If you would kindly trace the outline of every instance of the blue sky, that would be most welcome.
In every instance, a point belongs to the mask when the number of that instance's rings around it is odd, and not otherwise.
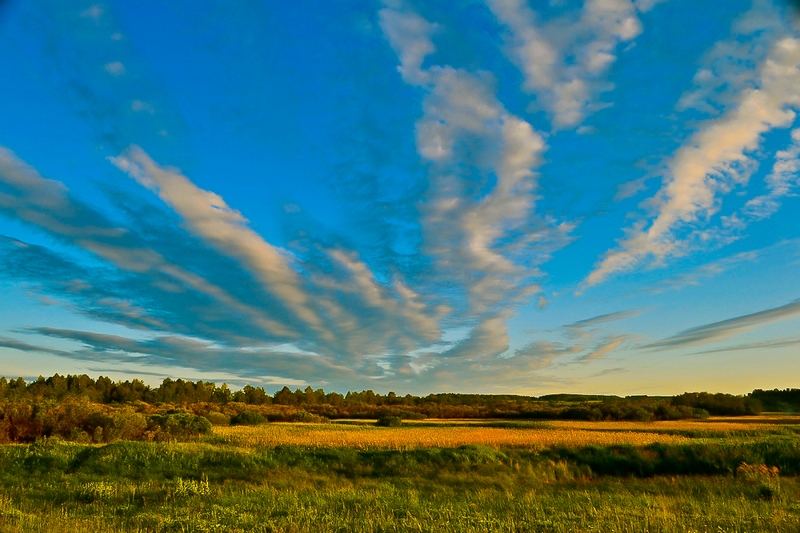
[[[413,392],[676,394],[692,389],[744,393],[756,388],[796,387],[800,378],[800,35],[800,21],[787,2],[729,0],[699,14],[696,3],[682,0],[520,0],[277,2],[168,2],[104,3],[38,0],[0,3],[0,375],[85,373],[158,382],[166,376],[263,386]]]

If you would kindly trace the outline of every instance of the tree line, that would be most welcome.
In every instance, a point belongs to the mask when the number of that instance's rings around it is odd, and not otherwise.
[[[644,421],[704,418],[710,415],[729,416],[758,414],[763,411],[800,412],[800,389],[756,390],[747,395],[699,392],[668,397],[583,395],[567,394],[540,396],[466,394],[448,393],[420,396],[377,393],[371,390],[343,394],[310,387],[292,390],[286,386],[270,395],[264,388],[248,385],[238,390],[210,382],[166,378],[155,388],[139,380],[115,381],[107,377],[92,378],[86,375],[56,375],[27,382],[22,378],[12,379],[0,378],[0,442],[30,442],[43,437],[56,437],[79,442],[111,442],[117,440],[159,440],[190,439],[211,431],[212,425],[251,425],[272,422],[299,422],[324,423],[331,419],[354,418],[378,420],[384,425],[395,425],[402,420],[432,418],[616,420]]]
[[[547,395],[539,397],[516,395],[442,393],[423,396],[399,395],[394,392],[383,394],[368,390],[343,394],[310,387],[292,390],[286,386],[270,395],[263,387],[246,386],[238,390],[231,390],[227,384],[166,378],[158,387],[151,387],[139,379],[116,381],[104,376],[94,379],[86,375],[56,375],[27,382],[22,378],[8,380],[0,376],[0,400],[61,400],[72,397],[84,398],[92,402],[108,405],[143,403],[186,407],[197,404],[259,406],[279,406],[298,409],[329,418],[368,417],[396,412],[407,417],[477,418],[516,417],[541,418],[632,419],[651,419],[688,418],[707,415],[726,416],[757,414],[764,410],[786,412],[800,411],[800,389],[768,390],[757,389],[747,395],[735,395],[720,393],[686,393],[671,397],[582,395],[570,394]]]

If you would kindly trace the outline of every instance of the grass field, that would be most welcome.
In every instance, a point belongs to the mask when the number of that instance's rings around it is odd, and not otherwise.
[[[177,531],[376,532],[380,531],[705,532],[800,531],[800,420],[763,418],[738,420],[658,423],[435,421],[387,429],[363,424],[271,424],[253,427],[216,427],[213,435],[187,443],[125,442],[97,445],[50,441],[0,447],[0,531],[28,532]]]
[[[475,424],[455,425],[452,421],[448,424],[417,424],[409,427],[389,428],[361,425],[327,424],[323,425],[273,424],[266,426],[247,427],[243,426],[215,428],[214,434],[223,442],[245,447],[291,445],[319,448],[340,447],[363,449],[389,449],[398,450],[431,447],[449,448],[470,445],[525,448],[539,450],[555,446],[605,446],[617,444],[645,445],[657,442],[671,443],[686,442],[687,438],[679,435],[631,429],[610,431],[606,428],[596,429],[575,424],[561,428],[545,426],[539,427],[488,427]]]

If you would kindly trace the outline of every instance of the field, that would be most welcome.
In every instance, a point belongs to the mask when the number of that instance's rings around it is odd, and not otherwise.
[[[672,443],[686,442],[687,438],[676,434],[632,426],[609,427],[594,423],[522,423],[496,422],[494,426],[487,426],[485,422],[447,420],[410,424],[401,429],[377,427],[365,424],[274,424],[252,427],[241,426],[216,428],[215,433],[224,442],[238,446],[248,447],[290,445],[318,448],[342,447],[361,449],[379,449],[402,450],[431,447],[448,448],[470,445],[522,448],[537,450],[558,446],[605,446],[617,444],[645,445],[657,442]]]
[[[70,443],[52,439],[27,445],[7,445],[0,447],[0,531],[143,531],[273,531],[277,532],[380,531],[707,532],[800,531],[800,420],[786,416],[643,423],[620,422],[424,421],[389,429],[355,421],[332,424],[272,424],[248,427],[215,426],[213,434],[191,442],[117,442],[103,445]]]

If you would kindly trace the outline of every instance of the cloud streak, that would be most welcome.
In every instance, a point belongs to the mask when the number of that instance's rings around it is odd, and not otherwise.
[[[116,166],[130,175],[138,182],[154,192],[183,218],[189,229],[219,251],[241,261],[262,283],[264,287],[274,295],[304,323],[315,328],[321,328],[321,318],[310,308],[307,294],[296,272],[291,266],[286,252],[264,241],[260,236],[247,226],[247,220],[237,211],[229,207],[221,197],[214,193],[200,189],[176,169],[166,169],[159,166],[139,147],[133,146],[112,161]]]
[[[646,344],[641,347],[646,349],[667,350],[676,349],[718,341],[763,325],[800,316],[800,300],[796,300],[790,304],[701,326],[689,329],[657,342]]]
[[[565,327],[572,328],[588,328],[637,316],[641,314],[641,310],[637,310],[628,310],[604,314],[575,322]]]
[[[104,268],[85,269],[43,248],[6,238],[1,244],[10,252],[4,258],[6,273],[34,281],[40,288],[92,317],[137,328],[193,334],[244,348],[279,342],[293,342],[305,350],[327,357],[330,364],[360,368],[369,357],[409,351],[437,341],[441,335],[438,322],[447,308],[430,306],[424,297],[397,277],[391,284],[379,283],[356,253],[337,249],[321,250],[323,261],[305,265],[306,277],[302,281],[290,259],[291,254],[271,246],[246,226],[243,216],[229,208],[219,196],[199,189],[177,171],[163,169],[142,152],[134,152],[140,167],[130,168],[134,160],[117,161],[176,207],[190,235],[168,227],[175,221],[151,207],[135,206],[135,200],[116,204],[135,219],[140,228],[111,223],[107,217],[71,196],[62,183],[44,178],[6,149],[0,152],[0,209],[7,215],[31,223],[65,243],[90,252],[107,264]],[[260,290],[247,291],[250,278],[260,283]],[[64,276],[56,279],[51,276],[54,266],[64,271]],[[203,241],[213,244],[221,255],[210,253]],[[168,258],[173,255],[193,270],[180,266]],[[163,186],[155,186],[154,175]]]
[[[280,383],[294,382],[295,376],[302,376],[304,380],[316,382],[331,380],[352,380],[356,370],[332,364],[328,360],[312,355],[264,348],[258,349],[232,347],[192,338],[173,335],[158,336],[143,340],[139,340],[121,336],[58,328],[39,327],[31,328],[27,332],[81,343],[85,348],[71,353],[71,357],[93,361],[97,360],[104,361],[113,360],[118,363],[131,362],[142,364],[191,368],[201,371],[218,371],[230,372],[245,377],[270,376],[270,381]],[[31,346],[30,350],[41,351],[38,347]]]
[[[627,341],[632,337],[628,335],[622,335],[613,337],[605,341],[580,358],[579,360],[583,362],[587,362],[603,360],[609,355],[618,349]]]
[[[792,190],[800,185],[800,127],[792,130],[791,137],[792,142],[785,150],[776,152],[776,160],[772,167],[772,171],[766,178],[768,193],[748,200],[742,210],[742,218],[749,220],[759,220],[767,218],[777,212],[780,207],[782,198],[791,194]]]
[[[748,154],[758,148],[764,134],[774,129],[789,126],[796,116],[791,109],[800,106],[800,94],[796,89],[800,84],[800,39],[782,37],[774,43],[768,56],[760,66],[757,87],[743,92],[735,106],[720,117],[707,123],[680,148],[672,159],[661,190],[647,203],[656,214],[650,222],[641,221],[628,228],[618,247],[607,252],[584,281],[588,287],[604,281],[614,274],[635,269],[649,256],[657,266],[674,257],[684,255],[694,246],[714,244],[710,234],[692,229],[719,210],[720,197],[748,180],[753,161]]]
[[[166,260],[163,255],[150,248],[141,237],[123,226],[112,222],[99,212],[69,194],[66,187],[60,182],[43,178],[37,171],[22,161],[6,148],[0,148],[0,211],[8,216],[33,224],[60,240],[88,251],[119,269],[136,274],[168,278],[173,284],[199,292],[223,304],[262,329],[267,336],[288,337],[292,334],[281,324],[270,318],[253,306],[243,303],[219,286],[208,281],[200,276]]]
[[[437,27],[401,4],[391,4],[379,12],[381,28],[400,62],[398,70],[406,83],[423,90],[423,116],[416,123],[417,152],[428,166],[429,190],[421,206],[422,216],[423,249],[433,259],[436,276],[452,287],[455,281],[465,292],[467,307],[454,310],[476,324],[474,331],[458,345],[442,355],[465,357],[482,354],[500,354],[508,348],[506,326],[501,326],[507,310],[537,291],[533,278],[538,274],[535,264],[545,259],[549,252],[567,242],[568,224],[556,229],[536,220],[533,209],[536,198],[537,177],[535,173],[545,147],[543,137],[523,120],[507,111],[494,95],[491,76],[484,72],[472,72],[447,65],[424,67],[424,62],[436,49],[432,40]]]

